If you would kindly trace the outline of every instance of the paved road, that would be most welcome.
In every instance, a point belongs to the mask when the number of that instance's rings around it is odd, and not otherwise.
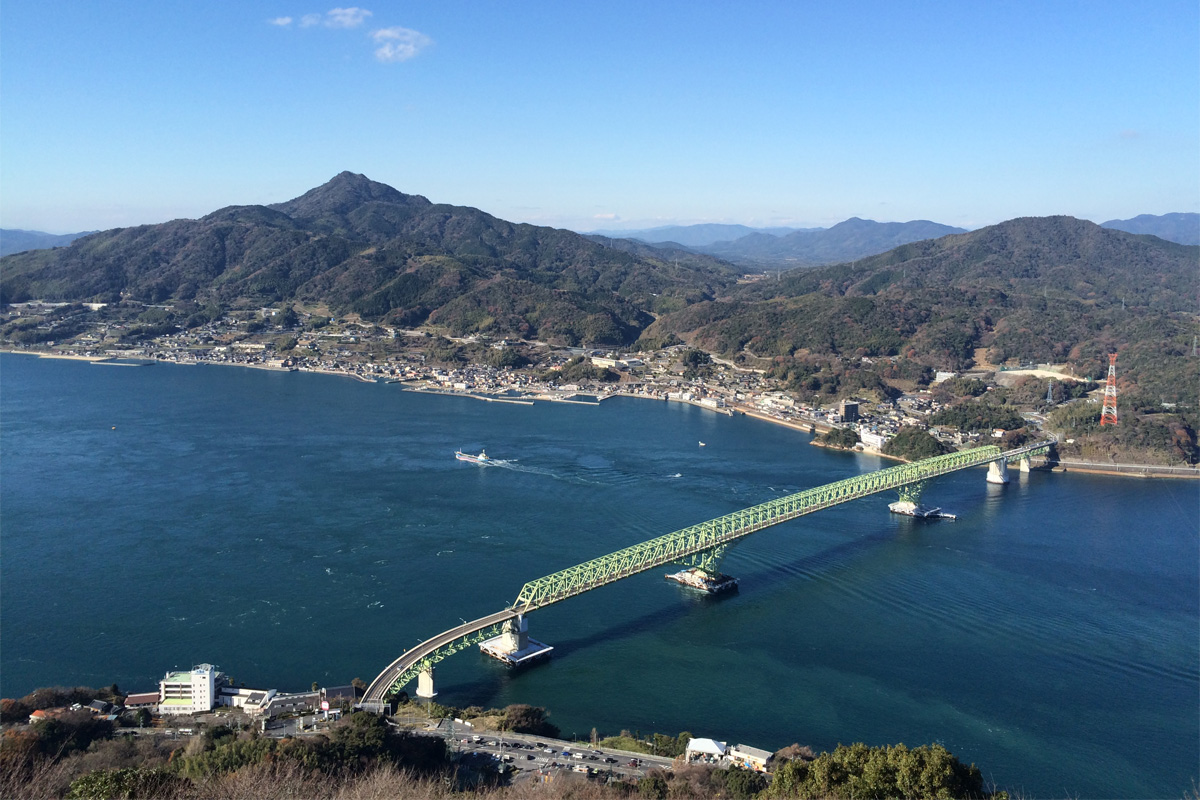
[[[426,641],[407,651],[388,666],[369,686],[361,702],[365,704],[383,702],[388,690],[397,678],[407,669],[440,648],[456,640],[518,616],[516,611],[506,609],[488,616],[469,622],[444,632]]]

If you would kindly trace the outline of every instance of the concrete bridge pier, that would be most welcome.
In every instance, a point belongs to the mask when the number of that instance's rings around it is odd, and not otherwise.
[[[1003,458],[996,461],[990,462],[986,479],[987,482],[997,484],[1007,484],[1009,481],[1007,463]]]
[[[500,635],[482,642],[479,646],[482,652],[511,666],[523,666],[545,659],[554,648],[529,637],[527,619],[523,614],[505,621],[502,626]]]
[[[507,621],[503,625],[499,645],[504,650],[511,654],[528,649],[529,645],[528,622],[524,615],[520,615]]]
[[[1020,459],[1019,464],[1019,468],[1021,473],[1029,473],[1031,470],[1031,462],[1030,457],[1027,455]]]
[[[435,668],[431,667],[419,673],[416,694],[419,698],[431,699],[437,695],[435,684]]]

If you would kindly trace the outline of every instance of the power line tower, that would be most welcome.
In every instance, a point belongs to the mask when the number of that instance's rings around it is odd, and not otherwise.
[[[1118,421],[1116,401],[1117,396],[1116,379],[1116,372],[1115,368],[1117,357],[1117,353],[1113,353],[1108,356],[1110,362],[1104,396],[1100,425],[1117,425]]]

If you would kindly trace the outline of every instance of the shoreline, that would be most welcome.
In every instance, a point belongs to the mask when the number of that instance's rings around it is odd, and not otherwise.
[[[621,392],[591,395],[597,397],[597,401],[583,401],[542,394],[517,398],[500,398],[466,391],[426,388],[402,385],[402,391],[522,405],[534,405],[536,400],[547,402],[598,406],[604,400],[617,397],[665,402],[672,399]],[[1164,465],[1142,465],[1130,464],[1116,465],[1115,470],[1082,466],[1062,466],[1056,462],[1041,469],[1064,474],[1077,473],[1118,477],[1150,479],[1163,478],[1200,480],[1200,467],[1189,472],[1177,471],[1162,472],[1158,470]],[[738,413],[752,418],[815,436],[834,428],[816,421],[796,422],[781,419],[743,406],[730,406],[723,408],[712,408],[690,400],[675,400],[731,417]],[[340,370],[283,368],[260,363],[221,362],[196,360],[190,361],[154,361],[183,366],[221,366],[251,368],[273,372],[303,372],[350,378],[369,384],[383,383],[375,378]],[[39,358],[97,363],[116,358],[111,356],[91,356],[0,348],[0,353],[35,356]],[[833,447],[819,442],[814,438],[808,444],[838,452],[860,453],[904,463],[912,463],[903,458],[886,454],[876,450],[858,450]]]

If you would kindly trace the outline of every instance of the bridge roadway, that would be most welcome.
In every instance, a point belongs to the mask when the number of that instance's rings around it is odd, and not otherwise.
[[[1047,451],[1053,442],[1043,441],[1005,452],[991,445],[911,462],[864,474],[776,499],[632,546],[527,583],[511,607],[449,630],[403,653],[370,684],[360,705],[370,710],[380,709],[388,697],[421,673],[452,654],[500,633],[502,623],[537,609],[664,564],[701,565],[706,554],[714,557],[706,563],[711,565],[731,542],[754,532],[807,514],[877,493],[916,485],[939,475],[1001,461],[1007,463]]]
[[[404,674],[423,660],[434,657],[443,649],[458,643],[463,644],[462,650],[479,640],[476,635],[493,628],[497,628],[505,622],[518,617],[518,613],[511,609],[506,609],[446,631],[430,639],[407,651],[394,661],[374,680],[365,693],[362,703],[364,707],[370,708],[384,702],[389,691]]]

